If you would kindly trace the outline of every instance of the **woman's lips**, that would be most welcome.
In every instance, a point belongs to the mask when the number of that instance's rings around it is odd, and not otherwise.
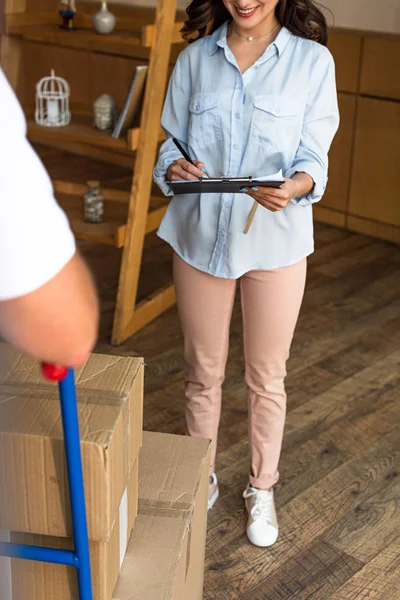
[[[244,11],[242,12],[239,8],[235,6],[236,13],[237,13],[239,17],[246,19],[252,17],[255,13],[258,8],[258,7],[259,6],[255,7],[249,11]]]

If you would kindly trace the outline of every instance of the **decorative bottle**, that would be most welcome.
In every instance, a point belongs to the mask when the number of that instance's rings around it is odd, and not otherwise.
[[[93,16],[93,27],[96,32],[100,34],[111,34],[115,27],[116,19],[113,13],[108,10],[107,2],[103,0],[101,10]]]
[[[88,223],[99,223],[103,222],[104,218],[104,203],[103,198],[101,194],[99,181],[88,181],[87,183],[88,189],[84,197],[84,221]]]

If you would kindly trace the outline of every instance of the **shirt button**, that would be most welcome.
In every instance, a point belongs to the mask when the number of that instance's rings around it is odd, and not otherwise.
[[[226,208],[230,207],[229,206],[229,201],[225,201],[224,206]]]
[[[233,147],[236,151],[237,150],[239,149],[239,145],[238,144],[234,144]]]
[[[236,119],[240,119],[240,113],[236,112],[234,116],[235,116]]]

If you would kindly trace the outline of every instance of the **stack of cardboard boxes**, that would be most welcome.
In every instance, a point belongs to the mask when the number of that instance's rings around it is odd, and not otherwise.
[[[138,517],[122,568],[119,580],[113,594],[113,600],[202,600],[203,585],[210,451],[209,441],[164,434],[144,433],[143,446],[140,456],[139,479],[139,506]]]
[[[77,394],[91,559],[94,600],[201,599],[204,557],[209,445],[207,441],[175,436],[146,433],[141,454],[143,411],[143,359],[92,355],[86,364],[76,372]],[[43,381],[38,364],[0,343],[0,530],[6,530],[10,539],[15,542],[67,549],[72,549],[72,531],[60,409],[56,386]],[[62,566],[13,559],[10,563],[12,600],[79,600],[75,569]]]

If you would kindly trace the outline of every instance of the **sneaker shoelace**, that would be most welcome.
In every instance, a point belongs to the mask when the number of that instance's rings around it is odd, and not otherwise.
[[[261,518],[268,524],[272,524],[271,519],[271,509],[273,497],[272,493],[262,490],[256,490],[252,488],[249,488],[244,491],[243,496],[246,500],[253,497],[255,498],[255,503],[250,513],[252,518],[256,520]]]

